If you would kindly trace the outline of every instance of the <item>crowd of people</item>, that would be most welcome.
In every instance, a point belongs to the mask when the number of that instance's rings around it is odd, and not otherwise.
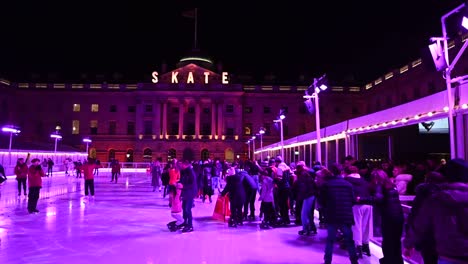
[[[347,249],[351,263],[358,263],[359,259],[371,255],[369,244],[372,225],[375,225],[376,235],[381,236],[383,257],[379,263],[399,264],[403,263],[403,256],[410,257],[414,250],[420,251],[425,263],[467,263],[468,256],[464,249],[468,248],[468,221],[468,162],[457,159],[439,163],[394,163],[387,161],[377,164],[356,160],[348,155],[342,164],[335,164],[325,167],[317,163],[310,168],[302,161],[287,165],[279,155],[276,158],[262,161],[222,162],[218,160],[201,162],[171,162],[161,170],[161,179],[166,172],[168,180],[162,184],[168,186],[169,202],[174,221],[167,225],[172,232],[182,228],[183,233],[193,231],[192,215],[191,210],[194,199],[199,198],[204,202],[207,198],[211,203],[211,196],[217,189],[220,196],[229,196],[230,206],[229,228],[243,226],[244,221],[260,220],[260,228],[265,229],[284,227],[293,224],[303,226],[298,235],[307,236],[318,234],[313,213],[318,212],[318,226],[328,231],[324,257],[325,263],[331,263],[334,245],[337,240],[342,248]],[[400,198],[401,195],[415,195],[411,212],[406,222]],[[255,206],[257,198],[261,202],[257,216]],[[220,183],[223,177],[226,184],[223,189]]]
[[[174,159],[163,166],[159,159],[150,166],[152,191],[158,190],[168,197],[171,216],[175,219],[167,225],[171,231],[180,230],[185,233],[194,231],[192,212],[195,199],[211,202],[214,194],[229,197],[230,214],[228,226],[233,228],[242,227],[245,221],[259,221],[260,228],[265,229],[285,227],[294,224],[303,227],[297,235],[312,236],[318,233],[314,215],[318,212],[318,227],[328,230],[324,258],[326,264],[331,263],[334,245],[337,240],[342,248],[347,249],[351,263],[358,263],[359,259],[371,255],[369,244],[372,224],[376,225],[377,235],[382,237],[382,247],[383,257],[379,263],[402,264],[404,256],[410,257],[415,250],[420,251],[425,263],[453,264],[468,263],[468,195],[468,161],[457,159],[435,163],[394,164],[388,161],[376,165],[347,156],[342,164],[331,164],[327,168],[318,163],[309,168],[304,161],[286,164],[280,155],[273,159],[237,161],[230,163],[219,160],[209,160],[202,162],[178,161]],[[18,184],[18,195],[28,195],[28,213],[38,213],[37,206],[43,178],[46,174],[39,159],[34,158],[28,167],[29,154],[25,159],[20,157],[14,170]],[[95,159],[89,158],[78,167],[85,180],[85,195],[94,198],[94,178],[100,165]],[[405,222],[400,195],[415,194],[411,212]],[[117,160],[110,163],[112,177],[111,182],[117,181],[121,166]],[[4,169],[0,167],[0,177],[5,177]],[[256,200],[260,201],[260,208],[256,208]],[[30,189],[26,193],[26,184]]]

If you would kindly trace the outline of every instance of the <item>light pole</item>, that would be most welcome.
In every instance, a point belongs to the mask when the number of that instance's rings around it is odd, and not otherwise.
[[[93,141],[89,138],[85,138],[84,137],[83,142],[86,143],[86,152],[89,156],[88,150],[89,144]]]
[[[10,133],[9,148],[9,152],[11,156],[12,140],[13,134],[17,135],[18,134],[21,132],[20,130],[12,126],[4,126],[3,128],[2,126],[2,131],[8,133]]]
[[[328,88],[326,84],[326,75],[324,75],[319,78],[314,78],[313,84],[309,87],[308,91],[311,87],[313,89],[313,93],[310,95],[306,94],[303,98],[310,99],[314,99],[315,106],[316,126],[316,161],[322,164],[321,159],[321,138],[320,123],[319,102],[319,95],[320,91],[324,91]],[[307,90],[306,93],[308,92]]]
[[[62,136],[58,134],[51,134],[50,137],[55,139],[55,141],[54,154],[56,154],[57,148],[57,141],[63,138],[62,137]]]
[[[464,51],[468,45],[468,41],[465,41],[462,47],[458,52],[452,63],[450,64],[449,58],[448,43],[448,39],[445,20],[450,16],[460,11],[464,8],[466,8],[465,4],[460,5],[448,13],[442,16],[441,20],[442,28],[442,38],[443,42],[445,59],[447,66],[445,70],[445,76],[447,89],[448,109],[448,121],[449,125],[450,145],[450,151],[452,159],[457,157],[457,154],[455,140],[455,129],[453,119],[453,100],[451,92],[452,90],[451,84],[452,84],[451,72],[460,58]],[[468,30],[468,19],[467,15],[462,17],[461,25]]]
[[[284,150],[283,133],[283,121],[285,118],[285,117],[284,113],[280,113],[279,118],[273,121],[276,123],[280,123],[280,130],[281,146],[281,156],[284,160]]]
[[[248,158],[250,161],[250,141],[249,139],[246,143],[248,146]]]
[[[255,160],[255,142],[256,136],[254,135],[251,140],[253,145],[252,144],[253,148],[252,146],[253,150],[253,160]]]
[[[263,161],[263,134],[265,134],[265,128],[261,127],[259,132],[261,147],[261,161]]]

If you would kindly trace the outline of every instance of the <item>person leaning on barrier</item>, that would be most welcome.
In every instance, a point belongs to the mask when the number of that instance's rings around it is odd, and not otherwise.
[[[448,161],[443,173],[448,182],[439,185],[440,189],[424,201],[418,213],[414,218],[409,230],[413,233],[415,241],[424,241],[429,235],[436,242],[435,247],[439,257],[438,264],[455,264],[468,263],[468,169],[468,162],[461,159],[454,159]]]

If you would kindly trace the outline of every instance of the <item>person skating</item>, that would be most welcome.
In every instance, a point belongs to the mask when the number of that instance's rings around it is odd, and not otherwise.
[[[37,209],[37,203],[39,198],[40,192],[40,190],[42,186],[42,178],[45,174],[40,163],[39,159],[36,158],[31,161],[32,165],[29,167],[28,172],[28,183],[29,187],[28,204],[28,211],[30,214],[39,212]]]
[[[23,193],[26,198],[27,195],[26,190],[26,186],[28,171],[27,161],[29,160],[30,155],[29,152],[25,162],[24,158],[20,158],[17,160],[17,164],[14,169],[14,172],[16,176],[16,179],[18,183],[18,197],[22,196],[21,195],[21,187],[23,187]]]
[[[171,232],[174,232],[178,230],[184,222],[184,220],[182,216],[182,204],[180,199],[183,186],[181,183],[176,183],[175,188],[173,191],[172,199],[171,204],[171,215],[175,220],[167,224],[168,227]]]
[[[181,227],[183,226],[182,232],[191,232],[194,230],[193,228],[192,209],[197,192],[198,191],[196,181],[196,176],[194,171],[189,161],[184,160],[180,165],[181,168],[180,173],[181,177],[180,182],[183,186],[181,194],[182,206],[184,222]]]
[[[230,175],[226,177],[226,185],[221,193],[222,197],[229,193],[230,208],[231,214],[229,221],[229,227],[237,227],[237,225],[243,225],[243,219],[242,208],[246,200],[246,194],[243,182],[246,172],[238,170],[237,168],[239,164],[234,161],[231,165],[231,171]],[[234,169],[234,174],[232,174],[232,169]]]
[[[336,239],[338,230],[342,231],[344,240],[347,248],[350,260],[352,264],[358,264],[358,262],[351,227],[354,223],[353,210],[352,208],[355,201],[352,185],[341,177],[334,175],[329,171],[323,168],[321,172],[325,174],[326,180],[322,187],[320,196],[319,197],[323,206],[325,215],[325,222],[327,226],[328,235],[326,240],[325,257],[324,255],[325,264],[332,264],[333,246]]]

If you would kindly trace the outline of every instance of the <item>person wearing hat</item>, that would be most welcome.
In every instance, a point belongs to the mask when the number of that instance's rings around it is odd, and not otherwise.
[[[437,254],[439,255],[439,264],[455,264],[468,263],[468,224],[468,162],[461,159],[453,159],[448,161],[442,173],[448,183],[439,184],[439,190],[424,201],[418,212],[414,217],[413,224],[409,227],[414,236],[415,242],[427,240],[428,236],[436,241],[435,245]],[[405,252],[408,257],[409,252]]]
[[[29,187],[28,204],[28,211],[30,214],[39,212],[37,209],[37,203],[39,198],[40,192],[40,190],[42,186],[42,179],[45,175],[45,174],[40,163],[40,159],[36,158],[31,161],[32,165],[29,167],[28,172],[28,183]]]

